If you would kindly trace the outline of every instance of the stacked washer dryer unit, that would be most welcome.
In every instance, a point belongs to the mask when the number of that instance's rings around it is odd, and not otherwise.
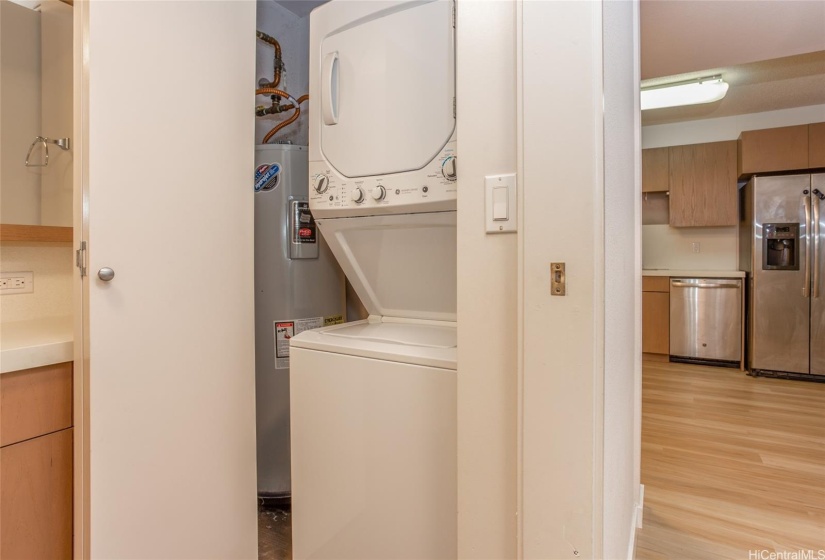
[[[312,11],[310,22],[310,208],[333,253],[370,314],[367,320],[303,332],[291,340],[291,409],[293,552],[295,558],[375,559],[456,557],[456,203],[454,5],[449,0],[357,2],[335,0]]]

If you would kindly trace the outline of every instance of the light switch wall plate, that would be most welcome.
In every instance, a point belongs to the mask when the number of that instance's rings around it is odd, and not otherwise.
[[[485,176],[485,191],[486,207],[485,211],[486,233],[512,233],[517,231],[517,183],[515,174]]]

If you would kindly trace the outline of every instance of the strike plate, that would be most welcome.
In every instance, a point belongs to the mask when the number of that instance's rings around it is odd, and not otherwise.
[[[566,284],[565,263],[551,263],[551,296],[566,296]]]

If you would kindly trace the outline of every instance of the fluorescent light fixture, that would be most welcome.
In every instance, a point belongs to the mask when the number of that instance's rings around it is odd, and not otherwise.
[[[653,109],[713,102],[724,98],[729,86],[719,75],[686,81],[649,87],[641,90],[641,110]]]

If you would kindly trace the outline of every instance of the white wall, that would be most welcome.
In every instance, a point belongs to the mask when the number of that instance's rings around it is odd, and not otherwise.
[[[738,269],[738,230],[737,226],[698,228],[692,227],[676,228],[665,225],[643,225],[642,229],[643,265],[644,269],[664,269],[733,271]],[[693,243],[699,243],[700,253],[693,252]]]
[[[736,140],[742,131],[804,124],[825,121],[825,104],[802,107],[710,119],[695,120],[676,123],[646,126],[642,127],[642,147],[646,149],[660,147],[730,140]]]
[[[40,13],[5,0],[0,0],[0,223],[15,224],[40,224],[41,215],[40,200],[40,168],[25,168],[24,163],[28,148],[36,136],[40,135],[40,94]],[[32,157],[32,161],[39,161],[43,154],[39,149]]]
[[[639,122],[639,4],[632,2],[603,2],[604,138],[604,320],[603,519],[603,559],[629,558],[635,539],[635,515],[639,501],[641,409],[641,304],[639,226],[641,220],[639,196],[641,132]]]
[[[285,67],[279,87],[296,98],[308,93],[309,25],[309,16],[302,18],[271,0],[258,0],[256,4],[257,8],[257,29],[277,39],[282,47],[282,56]],[[301,105],[302,113],[298,120],[275,135],[270,142],[281,140],[289,140],[298,145],[308,145],[308,102]],[[274,48],[262,41],[256,40],[256,79],[250,88],[257,88],[259,78],[265,78],[272,81]],[[256,118],[255,140],[257,145],[261,143],[264,135],[272,128],[292,115],[292,110],[285,113]],[[270,105],[272,100],[267,96],[255,96],[255,105]]]
[[[523,558],[597,558],[601,556],[601,472],[603,303],[602,272],[603,267],[602,172],[601,4],[593,2],[523,2],[521,25],[520,157],[521,175],[519,251],[521,395],[521,542]],[[550,262],[566,262],[567,296],[550,296]],[[574,88],[560,80],[558,76],[577,76]]]
[[[72,93],[73,81],[73,7],[57,0],[46,0],[41,5],[41,120],[41,135],[51,138],[71,138],[73,134],[73,97]],[[41,170],[41,224],[55,226],[72,226],[72,166],[73,150],[64,151],[55,146],[50,146],[49,165]]]
[[[521,397],[521,542],[523,558],[625,558],[630,547],[638,488],[637,459],[639,342],[638,167],[637,97],[638,85],[638,7],[632,3],[563,2],[523,2],[521,19],[520,164],[522,171],[519,277]],[[566,262],[567,296],[550,296],[550,262]],[[558,76],[577,76],[573,86],[560,81]]]
[[[674,228],[658,225],[644,225],[643,230],[643,250],[642,267],[647,268],[706,270],[738,270],[738,227],[694,228]],[[667,124],[642,127],[642,148],[650,148],[730,140],[736,140],[742,131],[803,124],[825,121],[825,104],[789,109]],[[692,241],[700,241],[700,253],[693,253],[691,246]]]
[[[458,198],[458,513],[458,557],[470,559],[500,559],[516,557],[517,491],[517,353],[517,267],[516,234],[485,234],[484,176],[516,172],[516,134],[515,6],[515,2],[460,2],[457,11],[457,124],[459,193]]]
[[[73,250],[69,244],[61,243],[16,243],[4,242],[0,247],[0,272],[33,272],[33,280],[34,292],[27,294],[8,294],[0,296],[0,316],[3,323],[7,322],[70,316],[72,312],[72,292]]]

